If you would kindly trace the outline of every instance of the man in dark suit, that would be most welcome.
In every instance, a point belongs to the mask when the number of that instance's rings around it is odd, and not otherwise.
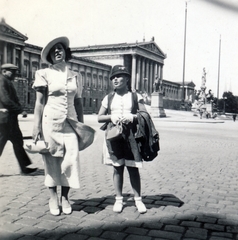
[[[18,67],[12,64],[6,63],[1,66],[0,83],[0,156],[1,156],[6,143],[9,139],[12,142],[15,155],[18,161],[19,165],[21,169],[21,173],[25,174],[29,174],[35,172],[38,168],[28,168],[27,166],[31,164],[31,161],[25,151],[23,147],[23,138],[22,133],[19,127],[18,120],[18,114],[22,113],[23,110],[18,98],[16,91],[12,82],[14,80]],[[6,158],[5,161],[9,161]]]

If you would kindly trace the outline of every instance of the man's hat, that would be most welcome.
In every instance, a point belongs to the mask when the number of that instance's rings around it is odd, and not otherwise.
[[[124,74],[130,77],[131,76],[129,72],[128,71],[125,66],[121,65],[116,65],[112,68],[110,76],[110,80],[112,80],[114,76],[115,77],[116,75],[123,74]]]
[[[51,49],[55,44],[59,43],[63,44],[66,50],[69,46],[69,40],[68,38],[63,36],[64,37],[59,37],[54,39],[47,44],[43,49],[41,53],[41,57],[43,61],[51,64],[48,60],[47,58]]]
[[[3,64],[1,67],[1,71],[3,69],[5,69],[17,70],[19,68],[15,65],[10,63],[5,63],[7,64]]]

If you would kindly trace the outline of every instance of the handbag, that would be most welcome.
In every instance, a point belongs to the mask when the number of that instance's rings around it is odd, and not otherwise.
[[[117,140],[122,138],[123,127],[121,122],[120,121],[115,125],[111,125],[111,127],[109,126],[106,132],[106,140],[113,141]]]
[[[44,153],[48,153],[49,151],[49,149],[47,145],[44,140],[38,140],[35,144],[32,139],[30,140],[24,140],[24,146],[23,146],[26,151],[26,152],[31,153],[40,153],[40,154]]]
[[[94,129],[87,125],[83,123],[79,122],[77,122],[71,119],[67,119],[67,120],[70,124],[74,130],[77,134],[79,141],[78,145],[79,151],[81,151],[85,149],[91,145],[94,141],[96,133],[96,132]]]

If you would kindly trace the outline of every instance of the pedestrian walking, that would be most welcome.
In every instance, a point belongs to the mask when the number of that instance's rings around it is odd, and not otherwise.
[[[233,114],[232,116],[233,118],[234,123],[236,120],[236,114]]]
[[[113,174],[113,179],[116,195],[115,199],[116,199],[113,209],[114,212],[121,212],[123,208],[123,196],[122,192],[123,188],[123,182],[124,168],[126,167],[129,173],[131,184],[134,194],[135,205],[140,213],[144,213],[147,211],[141,196],[141,183],[139,170],[142,166],[142,161],[137,146],[132,147],[135,143],[134,134],[136,131],[136,120],[137,116],[136,114],[137,110],[134,105],[133,100],[133,95],[131,89],[131,76],[125,66],[117,65],[112,68],[110,76],[114,89],[114,92],[104,97],[98,115],[98,122],[103,123],[107,126],[106,135],[107,137],[108,129],[121,123],[123,130],[122,138],[112,141],[105,139],[103,146],[103,161],[105,165],[112,165],[114,169]],[[137,93],[137,98],[142,108],[145,108],[142,103],[144,99]]]
[[[18,114],[20,114],[24,111],[19,101],[16,91],[12,82],[14,81],[18,67],[10,63],[6,63],[1,66],[0,83],[0,157],[8,140],[12,142],[14,152],[19,164],[22,174],[29,174],[35,172],[38,168],[29,168],[28,166],[32,164],[32,163],[28,156],[23,147],[23,136],[21,131],[19,127],[18,118]]]
[[[48,188],[50,194],[49,207],[51,215],[59,215],[61,212],[59,205],[61,203],[63,214],[71,214],[72,210],[68,195],[70,188],[78,189],[80,186],[80,173],[79,150],[87,146],[81,146],[86,138],[88,146],[92,142],[95,131],[83,124],[83,109],[81,101],[82,93],[82,79],[81,75],[70,70],[67,65],[67,61],[71,58],[71,54],[69,46],[69,39],[66,37],[59,37],[49,42],[43,49],[41,53],[41,59],[51,65],[49,68],[43,69],[36,71],[33,87],[36,91],[36,99],[34,115],[34,127],[32,136],[35,143],[43,138],[48,147],[49,152],[42,154],[45,168],[45,184]],[[90,136],[86,136],[82,137],[80,134],[85,127]],[[60,201],[58,200],[57,186],[61,186],[61,192]]]

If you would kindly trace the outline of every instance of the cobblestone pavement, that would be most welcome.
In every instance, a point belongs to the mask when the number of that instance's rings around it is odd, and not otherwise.
[[[90,116],[85,116],[85,122],[97,129],[97,137],[92,146],[80,153],[81,161],[81,190],[71,190],[70,199],[74,212],[70,215],[51,216],[48,209],[48,192],[44,184],[44,171],[41,156],[37,154],[30,155],[33,162],[39,169],[36,173],[29,176],[20,175],[18,166],[10,143],[8,143],[0,160],[0,214],[0,239],[41,240],[45,239],[82,240],[113,239],[128,240],[147,240],[158,239],[185,240],[196,239],[213,240],[238,239],[238,184],[237,180],[238,156],[237,152],[238,128],[238,122],[231,121],[199,120],[188,113],[181,115],[175,114],[171,111],[166,111],[167,118],[154,118],[154,122],[160,134],[160,140],[161,150],[158,157],[152,162],[144,163],[144,167],[140,171],[142,183],[143,200],[148,208],[147,214],[139,214],[134,205],[132,192],[126,170],[123,190],[125,198],[125,205],[122,213],[118,214],[112,211],[114,200],[114,190],[112,180],[112,168],[101,164],[101,156],[103,133],[99,128],[96,115]],[[20,118],[20,125],[25,137],[31,134],[33,117],[29,115],[26,119]]]

